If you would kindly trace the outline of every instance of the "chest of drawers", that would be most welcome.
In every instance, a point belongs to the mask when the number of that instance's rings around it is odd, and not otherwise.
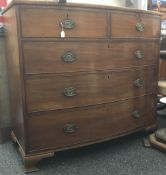
[[[154,128],[156,124],[154,116],[156,101],[158,74],[159,42],[160,30],[160,13],[109,7],[104,6],[69,4],[62,5],[52,1],[24,1],[14,0],[3,14],[6,19],[6,36],[9,80],[10,84],[11,106],[13,123],[12,138],[18,143],[20,152],[23,158],[26,170],[29,171],[35,170],[35,164],[43,158],[53,156],[55,152],[67,149],[109,140],[115,138],[141,130]],[[65,37],[61,39],[62,26],[65,33]]]

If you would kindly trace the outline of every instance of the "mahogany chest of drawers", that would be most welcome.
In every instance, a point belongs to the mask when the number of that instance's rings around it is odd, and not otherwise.
[[[8,70],[10,84],[11,106],[13,124],[12,137],[18,143],[20,151],[24,161],[26,170],[31,171],[35,169],[35,164],[43,158],[53,156],[56,151],[82,146],[108,140],[141,130],[154,128],[156,124],[154,116],[156,101],[158,74],[159,44],[160,30],[160,14],[155,12],[117,8],[104,6],[75,4],[59,4],[53,1],[26,1],[14,0],[3,14],[6,19],[6,37],[8,61]],[[65,37],[61,37],[61,31],[65,32]]]

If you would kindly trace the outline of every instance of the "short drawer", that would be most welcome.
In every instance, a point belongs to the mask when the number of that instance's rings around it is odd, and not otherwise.
[[[22,34],[23,37],[56,37],[60,38],[60,34],[62,30],[61,23],[62,23],[66,36],[66,38],[75,37],[90,37],[105,38],[107,35],[107,13],[105,12],[93,11],[81,11],[64,9],[60,9],[60,6],[58,9],[54,8],[46,8],[42,7],[44,8],[21,8],[20,11]]]
[[[116,41],[108,43],[104,42],[43,42],[24,42],[23,45],[24,63],[25,73],[29,74],[50,73],[75,72],[80,71],[86,71],[99,70],[112,69],[125,67],[129,67],[158,64],[159,50],[158,41],[145,41],[139,40],[141,41]]]
[[[146,14],[130,13],[112,13],[111,16],[111,36],[117,38],[137,37],[152,38],[159,38],[160,36],[160,17],[155,16]]]
[[[115,71],[102,72],[86,73],[69,74],[46,76],[31,76],[25,81],[26,93],[26,99],[27,109],[29,112],[50,110],[55,109],[59,109],[85,106],[110,102],[142,95],[149,93],[156,93],[157,87],[157,67],[147,67],[149,68],[119,70]]]
[[[145,128],[155,123],[154,114],[156,99],[154,96],[146,96],[139,98],[135,98],[131,100],[127,100],[103,105],[99,105],[91,107],[81,108],[73,110],[69,110],[50,112],[45,112],[38,114],[33,114],[29,116],[28,121],[28,139],[29,151],[35,151],[45,149],[63,149],[66,147],[79,145],[102,141],[102,139],[111,138],[120,135],[124,135],[127,133],[131,133],[137,130]]]

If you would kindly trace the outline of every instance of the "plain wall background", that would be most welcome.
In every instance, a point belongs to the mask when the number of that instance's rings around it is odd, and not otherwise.
[[[9,130],[11,126],[10,111],[9,97],[8,84],[7,71],[7,67],[5,55],[5,40],[4,36],[0,36],[0,142],[2,142],[6,140],[9,136]]]

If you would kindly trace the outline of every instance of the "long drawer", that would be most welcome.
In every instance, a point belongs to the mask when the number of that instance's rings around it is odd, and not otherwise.
[[[43,8],[21,8],[20,13],[21,20],[22,36],[25,37],[56,37],[60,38],[60,32],[62,31],[61,22],[67,38],[70,37],[87,37],[94,38],[92,37],[102,38],[106,38],[107,34],[107,13],[105,12],[93,11],[85,11],[71,10],[65,9],[63,10],[59,8],[47,8],[41,7]]]
[[[27,108],[28,112],[41,111],[56,109],[70,108],[74,107],[85,106],[104,103],[133,97],[143,95],[149,93],[156,93],[157,87],[157,69],[154,65],[154,67],[149,67],[138,69],[127,69],[123,70],[87,73],[68,74],[47,76],[34,76],[27,78],[25,82],[26,92],[26,100]]]
[[[151,15],[138,13],[118,12],[111,12],[110,18],[106,11],[93,11],[95,10],[87,11],[83,11],[85,10],[80,11],[67,9],[55,8],[27,8],[21,7],[20,11],[22,34],[23,37],[60,37],[60,33],[62,29],[61,26],[61,21],[67,38],[72,38],[74,37],[79,38],[83,37],[94,38],[105,38],[109,36],[116,37],[140,37],[155,38],[159,38],[160,33],[159,32],[160,24],[159,15],[158,17]],[[110,26],[107,25],[110,24]]]
[[[117,68],[137,66],[150,65],[157,64],[159,55],[158,52],[159,48],[158,47],[158,41],[145,41],[147,42],[141,40],[136,42],[137,41],[125,41],[115,41],[110,43],[102,42],[80,42],[82,43],[74,42],[24,42],[23,45],[24,61],[25,73],[29,74],[50,73],[74,72],[81,71],[87,71],[98,70],[113,69]]]
[[[151,15],[138,13],[112,13],[111,18],[111,28],[112,26],[111,36],[117,38],[125,38],[136,37],[155,38],[159,38],[160,34],[160,22],[159,17]]]
[[[110,138],[114,136],[117,136],[123,133],[132,132],[137,129],[142,128],[155,123],[154,114],[154,108],[156,101],[156,96],[145,96],[140,98],[136,98],[129,100],[102,105],[93,106],[93,107],[74,109],[76,110],[67,110],[51,112],[45,112],[37,114],[33,114],[29,116],[28,121],[28,135],[30,136],[28,142],[29,147],[29,151],[34,151],[42,149],[48,149],[52,148],[56,149],[60,148],[63,149],[64,147],[77,145],[78,144],[84,144],[88,142],[98,141],[106,138]]]

